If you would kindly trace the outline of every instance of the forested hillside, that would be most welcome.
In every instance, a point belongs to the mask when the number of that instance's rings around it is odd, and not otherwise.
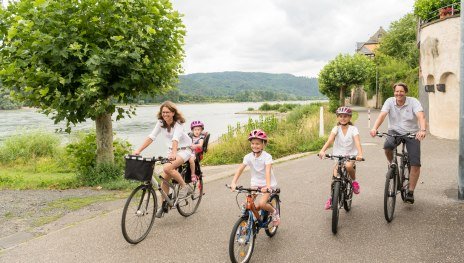
[[[176,102],[181,101],[185,102],[192,101],[265,101],[288,100],[301,100],[315,98],[319,98],[323,96],[319,92],[317,78],[298,77],[288,74],[253,73],[247,72],[218,72],[216,73],[201,73],[182,75],[179,78],[178,89],[171,91],[167,94],[153,98],[143,98],[146,103],[158,101],[162,101],[168,99]]]

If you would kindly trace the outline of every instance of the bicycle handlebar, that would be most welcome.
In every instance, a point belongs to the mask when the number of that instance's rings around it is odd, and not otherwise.
[[[358,156],[352,155],[337,155],[329,154],[325,154],[325,157],[332,159],[336,158],[338,159],[355,160],[355,161],[357,160],[356,157]],[[365,158],[362,158],[361,161],[365,161]],[[319,154],[316,155],[319,156]]]
[[[130,154],[125,156],[126,159],[131,159],[140,160],[151,161],[160,162],[161,164],[170,163],[171,161],[167,158],[162,156],[154,157],[148,158],[150,157],[143,157],[140,155],[132,155]]]
[[[404,137],[405,137],[413,139],[417,136],[416,135],[415,133],[408,133],[401,135],[396,135],[390,134],[383,132],[378,132],[377,131],[376,136],[380,137],[387,136],[395,138]]]
[[[265,187],[250,188],[246,188],[242,186],[236,186],[236,189],[233,190],[236,192],[242,193],[245,192],[251,193],[255,192],[258,193],[262,193],[261,190],[261,189]],[[272,189],[268,189],[270,188],[266,189],[266,193],[280,193],[280,188]],[[225,186],[230,189],[231,189],[231,186],[227,184]]]

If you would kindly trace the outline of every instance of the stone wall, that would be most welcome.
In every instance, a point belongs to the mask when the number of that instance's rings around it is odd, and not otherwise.
[[[436,136],[449,139],[458,139],[459,123],[460,82],[459,78],[460,60],[460,15],[432,22],[421,27],[419,39],[420,45],[421,89],[420,93],[422,98],[421,101],[428,110],[429,119],[428,120],[430,133]]]

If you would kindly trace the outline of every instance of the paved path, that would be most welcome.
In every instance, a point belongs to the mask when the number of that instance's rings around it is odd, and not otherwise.
[[[252,262],[401,262],[462,262],[464,258],[463,242],[464,238],[464,203],[457,201],[457,168],[458,148],[457,141],[445,140],[428,136],[423,144],[423,173],[415,193],[416,202],[413,206],[398,202],[393,223],[386,223],[383,213],[383,193],[386,164],[381,148],[383,139],[368,137],[367,114],[362,110],[356,124],[359,128],[367,161],[358,165],[358,176],[361,186],[361,195],[355,196],[351,213],[340,212],[339,233],[335,236],[330,232],[331,213],[322,209],[329,191],[331,161],[317,159],[314,155],[276,164],[275,171],[282,190],[282,224],[274,238],[270,239],[263,232],[258,235]],[[120,233],[121,208],[103,215],[60,230],[3,251],[0,257],[0,262],[192,262],[228,262],[228,241],[231,229],[239,213],[235,203],[235,194],[228,191],[224,186],[231,178],[212,180],[214,176],[227,176],[211,169],[205,177],[209,182],[206,186],[206,194],[198,213],[186,219],[173,210],[162,219],[156,219],[154,228],[145,241],[135,246],[127,244]],[[235,167],[230,165],[226,172],[231,175]],[[244,175],[241,182],[248,183],[248,177]],[[373,113],[372,122],[377,115]]]

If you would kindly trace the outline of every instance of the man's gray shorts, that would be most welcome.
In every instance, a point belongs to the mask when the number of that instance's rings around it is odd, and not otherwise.
[[[409,158],[411,166],[421,166],[420,157],[420,141],[414,138],[405,138],[405,142],[407,151],[409,155]],[[400,144],[400,139],[387,136],[384,145],[384,149],[388,149],[392,150],[397,146]],[[388,130],[388,134],[396,135],[400,135],[401,134],[393,130]]]

